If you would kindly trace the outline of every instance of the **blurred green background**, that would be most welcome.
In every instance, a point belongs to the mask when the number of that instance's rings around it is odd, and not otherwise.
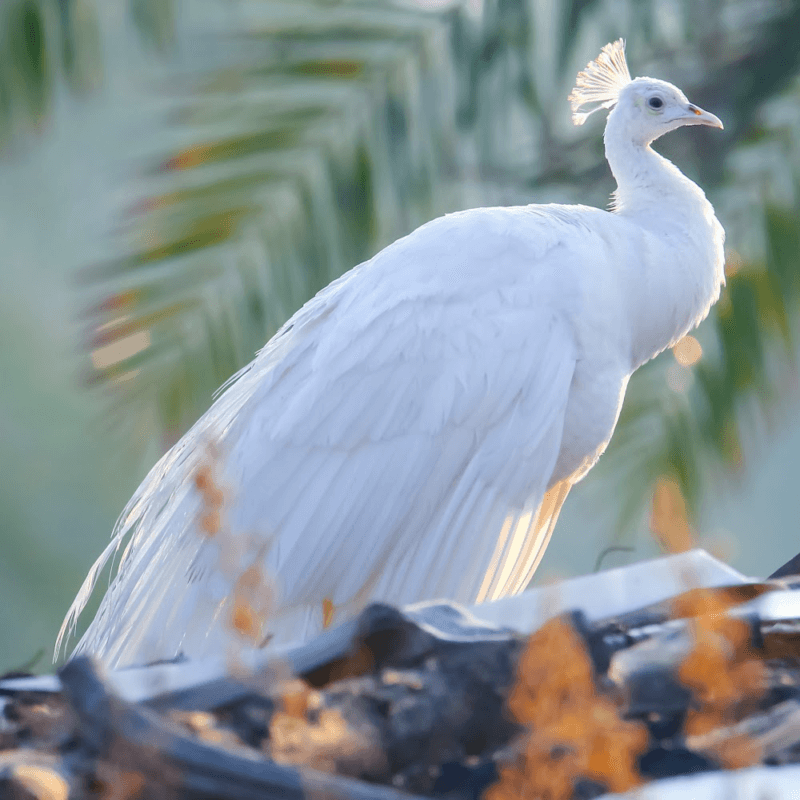
[[[681,492],[699,540],[748,574],[765,575],[800,550],[797,526],[800,424],[796,361],[800,288],[800,1],[770,0],[6,0],[0,7],[0,644],[0,671],[19,667],[45,651],[36,669],[47,670],[56,629],[86,571],[109,537],[116,516],[149,467],[210,404],[213,390],[250,358],[283,320],[329,280],[431,217],[469,206],[557,201],[606,206],[613,184],[603,157],[601,114],[580,129],[572,126],[566,99],[577,72],[611,39],[626,37],[631,72],[673,80],[694,101],[724,119],[725,132],[691,129],[673,133],[657,146],[705,189],[728,233],[728,287],[712,316],[689,341],[636,373],[613,445],[589,478],[573,491],[536,580],[591,571],[604,548],[622,544],[634,550],[609,554],[605,567],[656,554],[649,523],[654,486],[666,477]]]

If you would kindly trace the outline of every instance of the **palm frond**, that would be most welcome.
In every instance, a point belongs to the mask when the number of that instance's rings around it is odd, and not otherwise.
[[[57,77],[61,74],[75,93],[83,93],[97,86],[101,78],[102,70],[99,23],[91,0],[63,0],[55,4],[44,0],[11,0],[0,8],[0,145],[7,143],[14,134],[22,135],[40,129],[50,110]]]
[[[147,349],[94,363],[93,380],[113,383],[117,397],[129,410],[135,398],[146,398],[164,412],[168,430],[183,430],[208,404],[212,390],[248,359],[293,310],[340,273],[446,205],[447,188],[456,168],[452,153],[458,148],[448,16],[390,4],[252,3],[233,29],[218,33],[243,55],[228,66],[188,80],[176,100],[176,115],[186,140],[147,175],[148,198],[131,211],[128,255],[85,273],[102,298],[89,312],[93,351],[146,333]]]

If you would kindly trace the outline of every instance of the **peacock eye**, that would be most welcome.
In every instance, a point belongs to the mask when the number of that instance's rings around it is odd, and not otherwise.
[[[648,106],[653,109],[661,109],[664,104],[663,100],[660,97],[654,96],[648,99]]]

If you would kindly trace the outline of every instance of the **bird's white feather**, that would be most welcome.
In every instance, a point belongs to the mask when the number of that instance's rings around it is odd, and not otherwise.
[[[71,631],[104,563],[128,540],[116,575],[78,648],[115,665],[218,652],[233,640],[231,605],[240,577],[254,570],[271,576],[278,588],[264,634],[280,639],[302,637],[320,628],[326,600],[344,617],[372,599],[401,604],[440,597],[468,603],[523,590],[540,560],[568,491],[596,462],[612,435],[630,374],[706,316],[723,282],[723,232],[701,190],[649,147],[654,138],[682,124],[720,124],[717,118],[691,105],[676,87],[646,78],[630,81],[621,41],[608,46],[580,77],[571,99],[579,123],[585,102],[613,107],[606,130],[606,153],[619,186],[617,214],[574,205],[481,209],[450,215],[427,224],[337,280],[303,307],[232,381],[187,435],[153,468],[124,511],[110,544],[89,574],[61,629]],[[211,458],[226,493],[221,507],[223,531],[210,537],[201,521],[209,502],[194,479]]]
[[[230,588],[214,569],[215,547],[197,528],[203,502],[192,482],[210,444],[219,452],[222,484],[231,488],[223,513],[230,531],[269,544],[263,561],[280,586],[280,610],[308,607],[310,618],[326,597],[344,609],[372,597],[404,602],[440,596],[472,603],[488,580],[490,596],[502,594],[513,577],[507,567],[541,532],[535,518],[558,455],[575,358],[575,337],[563,318],[552,310],[553,265],[543,269],[543,256],[566,243],[578,228],[517,209],[496,209],[450,216],[397,243],[326,290],[296,314],[187,435],[153,470],[124,512],[115,540],[133,535],[117,575],[81,647],[123,664],[131,658],[168,657],[189,647],[186,635],[206,587],[204,614],[221,604]],[[504,525],[515,533],[501,554],[494,549]],[[510,233],[520,215],[531,225],[523,238]],[[75,604],[75,612],[91,590],[92,575]]]
[[[568,98],[573,111],[573,123],[581,126],[591,114],[602,108],[609,108],[616,104],[622,89],[632,81],[626,60],[624,40],[620,39],[603,47],[598,57],[587,65],[585,69],[578,74],[575,87]],[[581,111],[582,106],[593,103],[598,104],[587,111]]]

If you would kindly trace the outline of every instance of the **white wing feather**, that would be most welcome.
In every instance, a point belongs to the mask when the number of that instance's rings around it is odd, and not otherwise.
[[[553,480],[576,358],[573,334],[554,303],[560,259],[543,257],[586,231],[535,209],[493,209],[448,216],[418,230],[329,286],[294,316],[241,373],[191,431],[154,467],[123,513],[113,540],[86,581],[64,626],[72,625],[93,588],[97,571],[128,534],[132,536],[101,608],[78,647],[116,665],[211,652],[231,635],[222,608],[232,587],[216,567],[219,549],[197,530],[203,503],[192,481],[210,443],[219,451],[223,484],[233,488],[224,508],[226,527],[260,545],[267,570],[278,579],[280,597],[272,629],[277,636],[307,634],[320,624],[323,599],[349,614],[371,598],[403,604],[440,596],[467,603],[523,590],[535,569],[570,484]],[[511,230],[527,230],[525,240]]]

